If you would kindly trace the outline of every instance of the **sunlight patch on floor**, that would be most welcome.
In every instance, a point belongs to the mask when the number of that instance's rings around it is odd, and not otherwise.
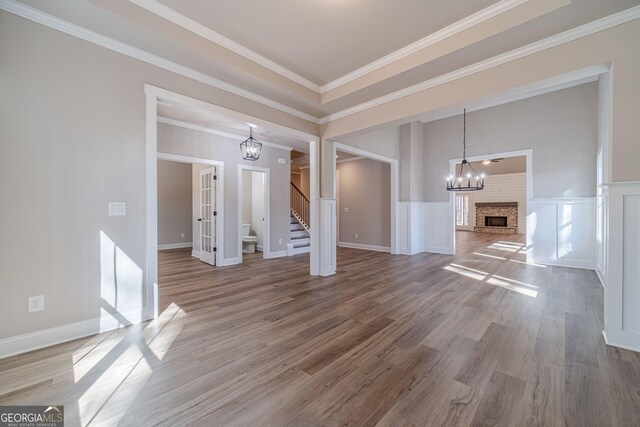
[[[445,270],[453,272],[475,280],[483,282],[525,295],[531,297],[536,298],[538,293],[536,286],[512,279],[492,274],[457,264],[451,264],[443,267]]]

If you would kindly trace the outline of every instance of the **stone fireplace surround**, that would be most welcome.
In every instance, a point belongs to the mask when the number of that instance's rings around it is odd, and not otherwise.
[[[513,234],[517,233],[518,227],[518,202],[488,202],[486,203],[475,203],[476,213],[476,226],[474,227],[474,231],[479,232],[484,232],[508,234]],[[485,223],[485,217],[507,217],[507,223],[506,227],[486,226]]]

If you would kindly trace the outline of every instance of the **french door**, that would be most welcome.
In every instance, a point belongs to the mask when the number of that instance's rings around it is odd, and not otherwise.
[[[200,214],[198,219],[200,226],[199,249],[200,260],[211,265],[215,265],[216,255],[216,221],[217,217],[216,204],[216,186],[217,180],[216,171],[216,167],[211,167],[200,171]]]

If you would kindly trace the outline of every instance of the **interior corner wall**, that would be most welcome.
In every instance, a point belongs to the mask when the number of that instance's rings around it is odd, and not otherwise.
[[[302,193],[309,199],[310,199],[310,168],[305,168],[300,170],[300,184],[299,188]]]
[[[374,246],[380,248],[390,248],[390,164],[367,159],[338,163],[339,178],[338,199],[339,230],[338,243]],[[357,232],[358,238],[354,237]]]
[[[376,154],[399,160],[400,126],[392,126],[386,128],[377,130],[348,137],[336,139],[340,143],[364,150]]]
[[[157,172],[158,180],[158,243],[160,247],[164,245],[187,244],[192,242],[192,169],[191,164],[162,160],[158,160]]]
[[[471,157],[518,150],[533,149],[533,198],[543,198],[596,197],[596,155],[598,132],[598,84],[594,82],[506,104],[467,113],[467,156]],[[462,115],[424,124],[424,165],[425,183],[424,196],[426,201],[444,201],[450,198],[445,188],[444,179],[449,173],[449,160],[462,158]]]

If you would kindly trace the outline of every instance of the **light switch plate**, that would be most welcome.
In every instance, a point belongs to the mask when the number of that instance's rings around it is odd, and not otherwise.
[[[287,162],[285,158],[278,158],[278,163],[281,164],[286,164]]]
[[[108,215],[111,216],[126,216],[126,202],[108,202]]]

